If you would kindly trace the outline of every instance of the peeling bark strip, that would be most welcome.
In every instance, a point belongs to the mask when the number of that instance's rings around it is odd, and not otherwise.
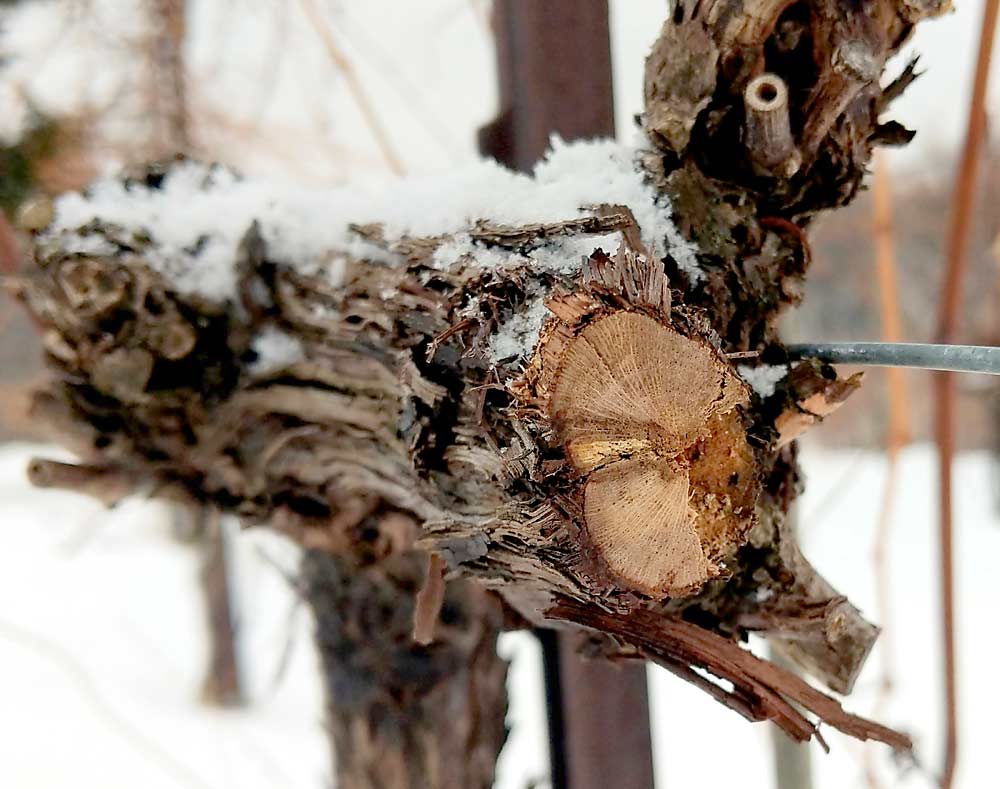
[[[417,596],[414,610],[413,639],[418,645],[426,645],[433,642],[437,622],[440,616],[446,589],[444,575],[446,568],[440,557],[435,553],[429,553],[427,569],[424,584]]]
[[[803,228],[818,211],[847,202],[857,189],[873,144],[882,139],[880,69],[919,18],[946,10],[947,2],[737,2],[678,3],[647,63],[647,125],[651,148],[636,155],[608,143],[561,146],[527,180],[485,165],[448,181],[428,199],[426,184],[401,182],[381,205],[358,192],[276,194],[218,172],[185,165],[63,200],[55,224],[35,239],[36,273],[23,284],[23,296],[44,326],[56,383],[40,404],[70,429],[90,468],[154,483],[163,491],[211,502],[375,573],[419,548],[440,555],[452,577],[475,579],[533,624],[570,623],[611,635],[606,651],[655,657],[748,718],[769,718],[798,740],[816,729],[789,701],[849,733],[905,747],[905,738],[847,715],[831,698],[812,694],[737,646],[753,630],[778,639],[789,656],[838,693],[849,692],[878,632],[806,563],[784,521],[799,484],[791,434],[828,412],[858,385],[821,363],[801,363],[773,390],[752,391],[729,363],[729,353],[783,361],[774,326],[779,311],[796,302],[810,256]],[[775,74],[789,89],[789,128],[801,166],[760,171],[746,147],[745,88],[761,73]],[[734,682],[730,693],[703,679],[696,666]]]
[[[793,705],[799,705],[822,721],[859,740],[879,740],[898,750],[909,750],[913,745],[908,737],[888,728],[845,712],[837,701],[815,689],[795,674],[754,656],[734,643],[693,624],[679,619],[651,616],[647,610],[625,617],[602,614],[592,620],[592,627],[603,633],[613,635],[636,647],[641,655],[702,688],[714,697],[752,721],[772,720],[796,741],[805,742],[815,735],[825,750],[826,745],[813,722]],[[546,613],[554,620],[576,621],[591,614],[580,611],[575,601],[559,603]],[[718,679],[731,682],[734,688],[730,690],[694,672],[693,668],[702,668]]]

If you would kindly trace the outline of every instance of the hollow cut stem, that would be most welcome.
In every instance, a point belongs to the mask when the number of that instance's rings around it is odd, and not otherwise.
[[[800,164],[800,158],[795,148],[790,126],[787,87],[783,79],[772,73],[763,73],[749,82],[744,92],[744,100],[746,115],[746,132],[745,141],[752,160],[760,168],[779,176],[789,177],[797,171]]]

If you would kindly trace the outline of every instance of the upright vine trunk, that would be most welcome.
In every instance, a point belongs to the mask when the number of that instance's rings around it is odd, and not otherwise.
[[[301,567],[306,593],[316,618],[317,639],[327,691],[327,719],[334,745],[334,765],[339,789],[463,787],[486,789],[492,785],[496,758],[506,734],[504,726],[506,663],[496,655],[496,641],[502,619],[499,603],[486,592],[466,581],[451,584],[441,611],[441,623],[435,644],[416,646],[412,638],[415,591],[423,581],[427,557],[416,551],[395,555],[378,564],[360,567],[322,551],[309,551]]]
[[[597,658],[655,660],[752,720],[771,720],[797,741],[817,736],[817,719],[859,738],[909,748],[907,737],[844,712],[837,701],[739,646],[751,631],[767,635],[786,656],[836,692],[848,694],[878,632],[803,559],[785,517],[799,487],[793,438],[841,404],[860,382],[815,362],[797,364],[775,384],[772,366],[786,363],[774,326],[781,309],[797,302],[810,254],[804,230],[814,215],[852,199],[875,144],[905,141],[908,131],[878,116],[912,78],[912,67],[883,91],[878,77],[917,21],[949,7],[932,0],[755,0],[677,3],[646,65],[646,148],[635,152],[607,142],[558,147],[529,181],[483,164],[437,186],[402,182],[379,204],[360,192],[270,193],[210,167],[155,171],[61,202],[55,223],[35,239],[36,273],[21,286],[26,302],[45,327],[56,383],[37,402],[75,438],[84,466],[36,462],[33,477],[46,484],[155,480],[161,492],[205,501],[282,530],[315,552],[305,563],[326,671],[342,781],[350,785],[449,785],[456,757],[470,785],[487,781],[502,729],[502,668],[491,650],[501,604],[509,627],[523,622],[585,633],[585,649]],[[426,551],[452,582],[435,629],[437,573],[417,603],[415,566]],[[428,727],[456,709],[465,751]],[[412,612],[418,620],[421,646],[407,640]]]

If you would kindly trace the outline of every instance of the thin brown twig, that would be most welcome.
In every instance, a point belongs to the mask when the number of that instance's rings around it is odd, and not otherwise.
[[[895,367],[887,369],[889,425],[886,440],[886,476],[883,487],[872,558],[873,573],[875,578],[877,616],[882,631],[879,640],[881,673],[873,713],[874,719],[882,719],[891,696],[895,671],[893,640],[891,583],[888,557],[898,470],[898,458],[901,450],[911,439],[910,406],[904,370]],[[876,152],[874,167],[873,202],[873,239],[875,247],[875,266],[879,284],[882,339],[887,342],[901,342],[903,333],[899,306],[895,242],[893,228],[892,184],[885,153]],[[874,789],[880,785],[872,749],[865,749],[865,769],[868,786]]]
[[[151,0],[150,12],[154,26],[153,36],[152,61],[157,84],[154,89],[161,111],[161,119],[164,125],[164,141],[169,153],[183,153],[189,151],[191,147],[184,48],[186,33],[186,0]]]
[[[892,184],[887,160],[883,152],[877,152],[875,158],[873,193],[874,202],[873,233],[875,248],[875,261],[880,297],[881,334],[883,341],[896,343],[903,342],[902,322],[899,302],[897,264],[893,224]],[[891,367],[886,370],[889,400],[889,428],[887,442],[900,448],[910,442],[912,418],[905,371],[901,368]]]
[[[313,0],[300,0],[300,5],[323,44],[330,59],[343,76],[349,91],[371,132],[375,141],[391,171],[396,175],[403,175],[405,170],[400,159],[393,149],[384,126],[376,113],[368,95],[361,84],[353,67],[338,45],[327,22],[319,12]]]
[[[957,334],[960,302],[967,261],[977,165],[986,129],[985,97],[1000,0],[986,0],[983,17],[973,91],[964,146],[954,192],[947,251],[948,255],[940,305],[937,341],[943,343],[953,342]],[[955,385],[952,374],[938,372],[935,376],[935,431],[940,463],[940,518],[939,525],[944,655],[946,722],[945,751],[941,782],[943,789],[952,787],[958,757],[957,674],[953,557],[953,516],[952,464],[954,453],[954,424]]]
[[[422,645],[427,645],[433,642],[436,625],[439,618],[445,595],[446,586],[444,577],[446,566],[439,554],[431,552],[428,556],[427,574],[424,585],[417,594],[414,610],[413,638],[416,643]]]

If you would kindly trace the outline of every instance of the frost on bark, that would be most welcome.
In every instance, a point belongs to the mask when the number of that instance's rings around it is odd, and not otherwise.
[[[808,565],[784,521],[799,488],[793,437],[841,403],[859,383],[820,364],[800,363],[770,391],[764,364],[784,361],[774,319],[798,298],[810,256],[804,229],[818,212],[847,203],[858,189],[873,145],[907,138],[906,129],[878,118],[898,89],[879,87],[883,66],[919,19],[945,11],[947,2],[879,0],[858,3],[719,0],[677,4],[646,64],[646,148],[633,152],[610,144],[560,146],[529,180],[485,166],[431,186],[401,183],[380,207],[360,191],[302,195],[282,214],[283,192],[258,196],[254,184],[187,164],[62,200],[55,224],[35,238],[36,272],[21,286],[26,302],[45,327],[55,381],[39,402],[81,452],[84,476],[155,484],[162,493],[205,501],[281,530],[330,558],[340,589],[317,607],[324,660],[332,694],[373,677],[365,663],[338,663],[345,651],[323,646],[325,608],[356,584],[410,616],[413,581],[400,586],[394,567],[416,553],[433,552],[469,594],[502,600],[508,621],[589,630],[591,651],[613,659],[654,659],[752,720],[770,719],[798,741],[816,735],[816,721],[905,749],[907,737],[849,715],[832,699],[738,646],[753,631],[771,638],[783,653],[834,691],[849,693],[878,631]],[[342,619],[352,655],[378,627],[359,608]],[[786,110],[789,118],[747,119],[747,87],[762,74],[785,90],[753,97],[752,112]],[[484,624],[476,649],[457,648],[460,659],[494,661]],[[395,641],[384,657],[420,655],[427,647]],[[345,739],[373,713],[363,705],[358,719],[333,726]],[[445,623],[446,599],[437,636],[447,648],[462,640]],[[485,672],[498,699],[502,670]],[[385,665],[387,684],[407,675]],[[421,753],[449,745],[412,742]]]

